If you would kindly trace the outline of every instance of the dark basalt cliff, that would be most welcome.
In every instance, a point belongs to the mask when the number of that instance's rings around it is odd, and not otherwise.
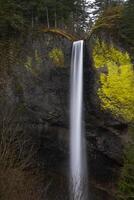
[[[42,33],[37,36],[28,36],[24,39],[19,39],[14,42],[14,40],[5,42],[5,44],[0,44],[3,48],[1,65],[6,65],[9,67],[5,71],[1,69],[2,73],[0,77],[0,85],[1,89],[0,96],[6,106],[3,110],[17,108],[17,116],[14,123],[20,123],[27,134],[33,135],[32,136],[39,147],[38,156],[38,166],[50,173],[57,174],[58,184],[62,178],[68,175],[69,167],[68,163],[69,157],[69,95],[71,51],[72,43],[64,38],[46,33]],[[86,130],[87,146],[89,171],[90,191],[93,200],[103,200],[104,198],[108,200],[115,200],[114,193],[115,195],[117,181],[119,176],[121,167],[123,164],[123,144],[122,139],[124,134],[127,129],[127,125],[120,121],[113,118],[110,113],[105,113],[101,111],[96,93],[97,87],[97,77],[91,61],[90,54],[88,51],[89,47],[86,41],[84,64],[84,109]],[[55,48],[60,48],[64,54],[64,65],[62,66],[55,64],[48,54]],[[1,102],[1,107],[4,105]]]

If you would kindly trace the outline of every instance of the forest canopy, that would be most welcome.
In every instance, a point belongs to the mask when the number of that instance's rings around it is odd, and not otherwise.
[[[71,30],[69,31],[74,32],[82,32],[87,35],[92,32],[95,34],[100,34],[101,31],[108,33],[113,36],[114,35],[115,39],[124,41],[127,43],[134,43],[134,38],[133,34],[134,28],[133,22],[134,18],[134,2],[131,0],[123,1],[125,0],[96,0],[92,1],[84,0],[70,0],[66,1],[62,0],[28,0],[30,1],[22,0],[0,0],[0,28],[3,33],[14,31],[21,31],[25,29],[32,28],[42,25],[48,28],[52,27]]]
[[[72,0],[65,1],[63,0],[29,0],[28,2],[25,0],[0,0],[0,22],[2,30],[6,31],[10,29],[11,30],[22,30],[27,27],[34,27],[42,24],[48,27],[57,27],[66,28],[66,26],[73,27],[74,24],[79,24],[79,28],[82,24],[83,28],[85,26],[87,14],[85,9],[86,5],[86,1],[84,0],[76,0],[78,1]]]
[[[133,50],[134,38],[134,33],[133,35],[134,27],[133,23],[134,19],[134,0],[128,0],[127,1],[121,0],[96,0],[92,1],[84,0],[70,0],[66,1],[62,0],[28,0],[30,1],[22,0],[0,0],[0,32],[4,35],[9,32],[22,32],[26,29],[31,29],[35,28],[39,26],[43,26],[49,28],[59,28],[70,31],[72,33],[74,32],[78,34],[81,32],[85,35],[93,34],[99,36],[106,34],[112,36],[116,41],[120,41],[125,43],[126,45],[131,44],[131,50]]]

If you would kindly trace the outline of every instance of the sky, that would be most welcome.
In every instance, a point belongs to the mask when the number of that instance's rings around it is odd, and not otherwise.
[[[86,0],[86,2],[91,3],[92,3],[96,0]],[[90,9],[87,11],[91,12],[95,9]],[[90,14],[90,18],[91,17],[94,15]]]
[[[85,0],[88,2],[94,2],[94,0]]]
[[[87,0],[87,2],[93,2],[95,0]]]

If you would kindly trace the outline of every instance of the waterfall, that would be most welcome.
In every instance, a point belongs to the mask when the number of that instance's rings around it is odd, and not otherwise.
[[[70,184],[71,200],[87,200],[88,198],[87,180],[88,178],[87,171],[86,156],[85,139],[83,121],[83,46],[84,42],[85,41],[81,40],[73,43],[72,53],[71,64],[71,85],[70,106],[70,179],[71,183]]]

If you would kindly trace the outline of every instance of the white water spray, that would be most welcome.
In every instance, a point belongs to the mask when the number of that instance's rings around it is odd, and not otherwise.
[[[88,192],[87,185],[87,171],[86,156],[85,143],[85,139],[83,123],[83,113],[82,115],[83,107],[83,40],[79,40],[81,41],[74,42],[73,45],[72,53],[71,66],[71,84],[70,111],[70,166],[71,192],[71,200],[86,200],[88,199],[87,190]]]

